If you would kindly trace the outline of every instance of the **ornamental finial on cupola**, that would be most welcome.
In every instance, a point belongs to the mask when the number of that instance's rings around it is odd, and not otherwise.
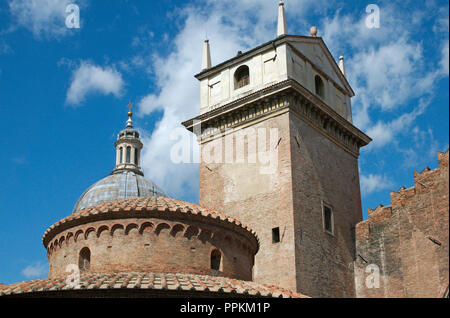
[[[128,114],[127,127],[127,128],[131,128],[133,127],[132,124],[132,119],[131,119],[133,114],[131,110],[131,109],[133,105],[134,104],[130,101],[127,107],[129,108]]]
[[[143,146],[142,142],[140,140],[139,136],[139,132],[133,128],[132,116],[133,114],[131,110],[133,105],[131,101],[128,105],[128,119],[126,123],[126,128],[122,130],[119,134],[116,143],[115,141],[116,153],[116,164],[115,168],[111,174],[115,174],[127,170],[143,176],[143,173],[140,166],[140,152]]]

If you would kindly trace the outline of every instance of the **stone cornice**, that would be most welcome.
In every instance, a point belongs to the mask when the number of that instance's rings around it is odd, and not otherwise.
[[[141,141],[140,140],[133,137],[123,137],[125,138],[121,138],[117,140],[116,140],[114,144],[115,146],[116,147],[121,144],[124,143],[132,144],[137,146],[140,150],[143,146],[143,145]]]
[[[254,123],[285,111],[289,111],[300,117],[314,128],[345,150],[357,157],[359,153],[359,148],[370,143],[371,139],[332,109],[319,98],[293,79],[288,79],[253,93],[182,123],[187,129],[196,133],[200,143],[203,143]],[[201,133],[196,131],[201,126]]]

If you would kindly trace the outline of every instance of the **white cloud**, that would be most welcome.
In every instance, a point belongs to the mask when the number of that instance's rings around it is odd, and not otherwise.
[[[380,29],[368,29],[365,24],[365,15],[356,17],[349,15],[341,15],[338,11],[333,18],[325,18],[322,23],[324,31],[324,39],[332,51],[345,55],[345,51],[350,53],[346,60],[347,75],[357,95],[353,100],[354,122],[360,129],[367,129],[371,124],[370,111],[376,109],[387,111],[400,108],[413,99],[432,92],[433,84],[439,73],[436,69],[427,68],[424,62],[422,42],[411,39],[412,28],[417,27],[421,20],[416,13],[410,13],[417,18],[408,23],[401,23],[410,18],[404,15],[402,11],[390,6],[382,6],[382,19]]]
[[[23,269],[21,273],[26,277],[35,279],[36,278],[44,278],[48,273],[48,268],[46,265],[39,261],[32,264]]]
[[[447,38],[447,41],[445,41],[442,47],[442,57],[440,62],[442,73],[447,76],[449,75],[449,57],[450,59],[449,52],[449,41]]]
[[[368,96],[373,106],[377,106],[385,110],[387,110],[401,106],[404,102],[413,97],[419,96],[432,87],[431,83],[428,80],[425,85],[420,86],[427,77],[428,74],[416,74],[422,69],[420,64],[423,58],[421,45],[408,43],[404,39],[394,42],[384,45],[377,49],[373,48],[357,53],[353,58],[349,60],[350,66],[350,76],[359,88],[358,93]]]
[[[71,0],[10,0],[9,5],[10,11],[19,26],[23,27],[31,31],[33,35],[39,38],[43,36],[56,37],[66,35],[70,30],[65,25],[65,21],[67,14],[65,11],[68,4],[75,2]],[[82,5],[85,1],[77,1],[77,5]]]
[[[391,188],[393,186],[393,182],[388,178],[384,175],[379,175],[369,174],[368,176],[362,175],[361,176],[360,181],[362,192],[365,196],[372,193],[377,192]]]
[[[449,10],[448,6],[442,8],[439,10],[440,18],[436,19],[436,22],[434,26],[434,32],[437,34],[442,36],[441,47],[441,58],[440,62],[441,70],[441,74],[445,76],[449,76]]]
[[[12,48],[6,43],[2,42],[0,42],[0,55],[5,54],[12,54],[13,52]]]
[[[431,60],[426,60],[423,53],[423,42],[421,38],[415,37],[418,29],[422,28],[426,16],[419,10],[405,12],[392,3],[380,5],[381,21],[379,29],[370,29],[366,27],[365,22],[366,15],[341,15],[339,11],[331,18],[326,17],[321,24],[324,31],[324,39],[332,53],[346,55],[346,66],[349,79],[357,95],[352,99],[353,121],[356,126],[366,132],[373,140],[369,146],[364,148],[364,151],[379,149],[391,143],[396,143],[400,134],[407,135],[416,119],[423,113],[433,95],[437,80],[444,76],[447,61],[445,44],[442,49],[442,59],[441,63]],[[435,29],[445,30],[445,19],[440,19]],[[419,105],[414,109],[415,101],[420,98]],[[376,115],[377,119],[372,118]]]
[[[75,106],[83,102],[88,94],[98,93],[106,95],[111,94],[117,97],[121,95],[124,84],[121,74],[113,68],[109,67],[102,67],[91,64],[90,62],[82,61],[80,65],[73,73],[71,83],[67,93],[66,100],[67,103]]]
[[[365,151],[368,151],[385,146],[389,143],[393,141],[395,137],[399,134],[404,134],[408,132],[412,124],[416,118],[424,113],[427,108],[429,104],[429,100],[420,100],[419,105],[412,111],[408,113],[405,113],[394,119],[388,122],[379,121],[368,129],[367,133],[373,140],[365,149]]]

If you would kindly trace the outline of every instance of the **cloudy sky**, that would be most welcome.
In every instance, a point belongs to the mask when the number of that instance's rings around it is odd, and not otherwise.
[[[199,112],[199,85],[193,75],[200,71],[202,46],[205,35],[210,39],[213,65],[234,56],[238,50],[244,51],[276,37],[277,0],[142,1],[120,0],[5,0],[0,2],[0,108],[4,117],[1,136],[0,177],[0,283],[10,283],[47,276],[47,263],[41,237],[49,225],[70,214],[78,197],[87,187],[108,174],[114,167],[115,155],[113,145],[118,131],[124,127],[128,101],[135,101],[135,124],[142,133],[145,150],[142,163],[146,176],[161,186],[171,197],[198,202],[198,166],[194,164],[174,164],[169,160],[171,147],[176,141],[173,131],[183,131],[179,123],[194,116]],[[357,95],[352,100],[354,124],[373,138],[373,143],[361,150],[360,169],[364,216],[379,203],[389,205],[389,191],[413,185],[413,171],[437,167],[436,152],[448,150],[449,128],[449,16],[448,1],[373,1],[285,0],[289,34],[308,35],[310,26],[316,25],[334,57],[345,56],[348,78]],[[66,28],[67,6],[74,2],[80,9],[80,28]],[[380,27],[369,29],[365,23],[369,3],[380,7]]]

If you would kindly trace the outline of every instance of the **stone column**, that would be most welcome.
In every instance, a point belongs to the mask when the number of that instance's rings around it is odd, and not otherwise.
[[[131,150],[130,163],[133,164],[134,164],[135,161],[134,161],[136,149],[134,146],[131,146]]]

